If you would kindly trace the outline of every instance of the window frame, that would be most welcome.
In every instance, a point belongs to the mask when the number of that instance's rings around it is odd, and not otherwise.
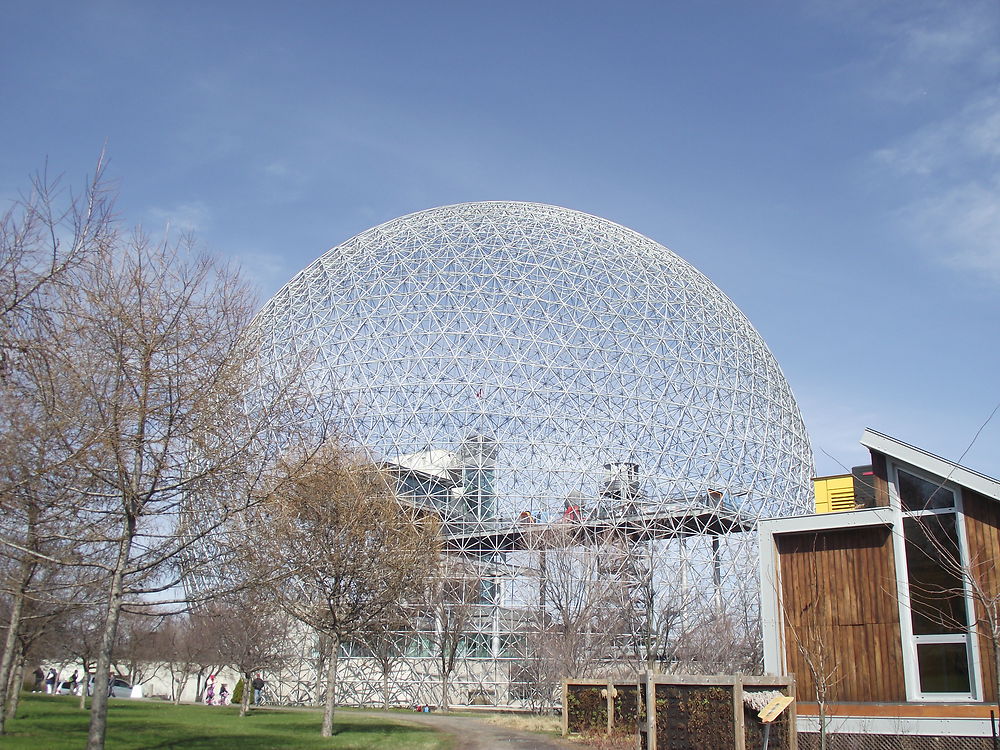
[[[894,536],[894,548],[905,685],[907,700],[935,702],[976,702],[982,700],[983,686],[975,612],[975,605],[967,576],[963,576],[963,597],[968,625],[965,632],[921,635],[914,635],[911,613],[910,580],[906,554],[905,519],[951,514],[955,515],[955,530],[963,569],[969,559],[962,493],[960,486],[906,463],[889,460],[887,464],[888,483],[890,506],[899,519]],[[925,692],[921,689],[917,648],[921,644],[944,644],[964,642],[967,656],[970,690],[966,692]],[[949,492],[954,501],[951,507],[908,510],[903,508],[899,491],[900,471],[936,485]]]

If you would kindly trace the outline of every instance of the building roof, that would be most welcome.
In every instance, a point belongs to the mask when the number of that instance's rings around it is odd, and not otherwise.
[[[861,444],[870,449],[926,471],[948,481],[970,489],[1000,502],[1000,481],[882,433],[867,428],[861,437]]]
[[[418,472],[445,481],[452,481],[452,476],[449,470],[455,467],[456,459],[456,454],[451,451],[440,449],[432,449],[400,456],[393,461],[384,462],[389,468],[395,467],[414,472]]]

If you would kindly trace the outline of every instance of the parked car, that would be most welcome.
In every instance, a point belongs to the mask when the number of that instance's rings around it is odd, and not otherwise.
[[[73,683],[70,681],[61,681],[56,690],[56,694],[64,695],[79,694],[79,690],[82,683],[78,683],[75,691],[73,688]]]
[[[127,698],[132,696],[132,687],[126,680],[116,677],[113,680],[109,695],[112,697],[118,697]],[[90,676],[87,685],[87,694],[92,695],[93,691],[94,677]],[[71,682],[63,682],[58,691],[61,694],[71,694],[71,689],[62,690],[64,686],[71,686]]]
[[[133,686],[123,679],[115,678],[111,690],[111,695],[114,697],[131,697]]]

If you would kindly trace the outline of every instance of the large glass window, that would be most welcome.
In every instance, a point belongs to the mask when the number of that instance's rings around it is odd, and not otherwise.
[[[917,643],[918,669],[921,693],[954,693],[967,694],[971,693],[971,685],[968,655],[965,641],[958,643]]]
[[[898,470],[898,491],[903,512],[952,508],[956,505],[953,493],[939,484],[927,480],[902,470]]]
[[[968,626],[964,588],[961,573],[961,557],[956,530],[956,518],[954,512],[905,518],[904,529],[906,557],[910,590],[910,604],[913,633],[917,635],[954,633],[964,631]]]
[[[475,633],[464,636],[462,640],[462,651],[468,656],[476,658],[488,658],[491,654],[491,647],[492,639],[490,635],[481,633]]]
[[[968,596],[965,588],[964,571],[965,552],[955,493],[933,477],[926,478],[901,469],[896,469],[897,490],[903,517],[904,554],[907,572],[909,600],[909,616],[915,648],[916,686],[920,696],[956,699],[974,698],[976,682],[973,668]]]

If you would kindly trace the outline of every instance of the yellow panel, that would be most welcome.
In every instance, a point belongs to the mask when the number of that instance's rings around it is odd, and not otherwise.
[[[817,513],[822,513],[853,510],[855,506],[853,478],[850,474],[815,478],[814,483]]]

